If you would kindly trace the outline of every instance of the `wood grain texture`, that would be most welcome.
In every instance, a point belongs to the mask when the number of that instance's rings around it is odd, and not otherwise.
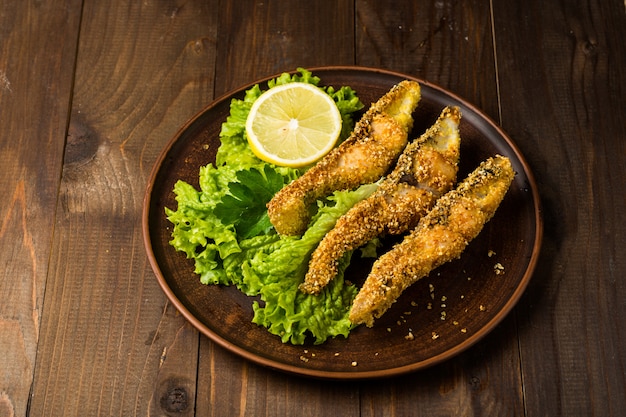
[[[361,0],[356,3],[357,34],[356,39],[356,61],[357,65],[385,68],[410,74],[449,89],[479,107],[494,119],[498,120],[496,80],[491,17],[488,3],[479,1],[460,2],[456,1],[408,2]]]
[[[236,415],[297,416],[315,417],[332,413],[343,416],[360,416],[360,405],[357,383],[350,383],[314,380],[285,374],[264,368],[246,361],[202,338],[201,342],[197,407],[197,415],[208,416]]]
[[[208,2],[112,2],[86,1],[83,10],[73,103],[58,202],[58,208],[41,333],[36,376],[30,408],[31,415],[146,415],[152,410],[157,416],[179,410],[194,414],[198,335],[166,300],[148,265],[143,247],[140,217],[146,179],[158,154],[179,127],[212,97],[216,17],[210,12],[215,5]]]
[[[495,25],[502,98],[502,116],[504,127],[512,133],[535,169],[543,196],[546,228],[543,259],[520,308],[520,336],[527,415],[620,415],[626,406],[625,388],[626,384],[626,326],[620,318],[626,314],[626,283],[623,279],[626,263],[623,251],[626,228],[623,216],[626,200],[622,191],[626,172],[624,139],[626,132],[626,14],[621,1],[602,2],[586,1],[549,4],[531,1],[515,8],[508,2],[494,2],[495,22],[509,22]]]
[[[25,2],[18,8],[0,2],[0,187],[3,197],[0,207],[0,266],[0,351],[2,355],[0,367],[0,415],[25,415],[35,366],[48,261],[50,254],[58,185],[62,166],[65,130],[69,109],[80,14],[80,1],[59,1]]]
[[[311,2],[305,6],[298,0],[287,1],[239,2],[228,2],[219,10],[219,21],[216,78],[216,93],[220,95],[258,79],[302,67],[333,65],[354,65],[354,8],[352,0],[327,0]]]

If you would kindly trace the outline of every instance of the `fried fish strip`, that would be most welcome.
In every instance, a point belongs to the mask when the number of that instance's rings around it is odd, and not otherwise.
[[[469,242],[479,234],[485,223],[491,219],[509,188],[515,174],[508,158],[501,156],[496,156],[485,161],[453,190],[441,197],[430,212],[422,218],[415,229],[390,251],[383,255],[375,262],[369,275],[354,301],[348,318],[355,324],[365,323],[369,327],[373,326],[374,318],[378,318],[391,306],[404,290],[418,280],[426,276],[435,268],[459,257]]]
[[[301,291],[313,294],[319,293],[336,275],[339,261],[344,254],[361,246],[376,237],[385,234],[398,235],[415,227],[420,219],[431,209],[437,199],[450,190],[455,185],[460,149],[460,138],[458,129],[461,113],[459,107],[447,107],[442,112],[436,122],[421,136],[406,147],[393,171],[385,179],[375,193],[357,204],[338,220],[335,226],[324,238],[312,254],[305,280],[300,286]]]
[[[333,191],[350,189],[376,181],[386,173],[408,143],[408,133],[413,123],[412,113],[416,107],[421,97],[421,90],[418,83],[406,80],[395,86],[375,103],[370,108],[356,124],[351,136],[300,177],[279,191],[267,205],[269,218],[278,233],[284,235],[300,235],[305,231],[310,219],[309,207],[317,199],[330,195]]]

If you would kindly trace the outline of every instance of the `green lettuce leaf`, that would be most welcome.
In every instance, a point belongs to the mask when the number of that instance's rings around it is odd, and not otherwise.
[[[323,343],[327,338],[339,335],[347,336],[352,327],[346,315],[356,293],[354,286],[344,284],[343,271],[348,266],[351,254],[347,254],[341,262],[339,274],[319,296],[306,295],[298,291],[297,287],[304,277],[310,255],[321,239],[334,225],[337,219],[358,201],[370,194],[378,186],[371,184],[352,191],[339,192],[318,204],[318,210],[305,234],[301,237],[280,237],[274,230],[269,221],[265,205],[282,186],[300,176],[306,170],[281,167],[266,163],[255,156],[248,145],[245,133],[245,122],[251,106],[263,91],[256,85],[245,92],[243,99],[232,99],[230,113],[220,131],[221,144],[217,152],[215,163],[200,168],[199,177],[200,191],[182,181],[177,182],[174,189],[178,206],[176,210],[165,208],[168,220],[173,224],[171,245],[195,261],[195,272],[204,284],[234,285],[245,294],[260,297],[260,302],[255,302],[253,322],[263,326],[286,342],[302,344],[308,336],[316,343]],[[336,102],[343,120],[341,141],[348,136],[354,125],[352,114],[364,106],[350,87],[320,87]],[[284,74],[268,82],[269,88],[291,82],[306,82],[317,86],[320,80],[309,71],[299,68],[296,74]]]
[[[333,228],[338,218],[346,212],[355,204],[370,195],[377,188],[377,184],[369,184],[352,191],[335,192],[329,199],[329,204],[320,208],[308,229],[302,237],[284,237],[272,247],[271,251],[260,252],[250,259],[244,282],[251,280],[262,282],[260,293],[264,306],[258,303],[254,305],[255,314],[253,322],[267,327],[270,332],[281,337],[282,341],[294,344],[303,344],[308,334],[313,337],[314,344],[323,343],[327,338],[339,335],[347,336],[352,327],[348,317],[349,308],[357,291],[353,285],[345,285],[343,275],[351,256],[351,251],[340,262],[338,275],[331,282],[319,295],[304,294],[298,290],[298,286],[304,279],[311,254],[326,233]]]

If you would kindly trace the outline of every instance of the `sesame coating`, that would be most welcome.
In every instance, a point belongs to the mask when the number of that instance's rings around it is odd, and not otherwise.
[[[398,235],[416,226],[420,218],[426,214],[440,196],[451,189],[456,181],[460,144],[458,126],[460,119],[460,112],[458,108],[446,108],[434,125],[420,137],[406,147],[394,169],[385,179],[375,193],[368,198],[358,203],[337,221],[336,225],[324,238],[312,254],[305,280],[300,286],[300,291],[316,294],[336,276],[339,261],[345,253],[361,246],[374,238],[385,234]]]
[[[374,264],[371,272],[354,300],[349,316],[350,320],[355,324],[365,323],[369,327],[373,326],[374,319],[379,317],[391,306],[404,290],[418,280],[426,276],[434,269],[443,264],[459,257],[469,242],[479,234],[485,223],[491,219],[509,188],[515,174],[507,157],[497,156],[485,161],[453,190],[438,199],[433,209],[421,219],[416,228],[391,250],[379,258]]]
[[[268,215],[277,232],[283,235],[300,235],[305,231],[310,219],[309,206],[318,199],[325,197],[338,190],[354,189],[360,185],[374,182],[384,176],[408,143],[408,132],[413,125],[412,113],[420,100],[421,92],[419,84],[412,81],[404,81],[395,86],[375,103],[369,109],[356,124],[352,133],[347,139],[301,176],[278,192],[268,204]]]

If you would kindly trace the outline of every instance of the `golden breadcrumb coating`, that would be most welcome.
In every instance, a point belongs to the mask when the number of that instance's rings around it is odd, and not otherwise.
[[[279,191],[267,205],[269,218],[278,233],[284,235],[300,235],[305,231],[310,219],[309,207],[317,199],[328,196],[337,190],[353,189],[363,184],[374,182],[385,175],[407,144],[409,131],[412,127],[413,121],[412,114],[422,96],[419,83],[406,80],[395,86],[375,103],[370,108],[356,124],[351,136],[300,177]]]
[[[336,225],[324,238],[312,254],[305,280],[300,286],[301,291],[314,294],[319,293],[336,275],[339,261],[345,253],[361,246],[376,237],[385,234],[397,235],[415,227],[421,217],[431,209],[437,199],[452,188],[456,181],[460,148],[460,138],[458,128],[462,112],[456,107],[449,107],[444,109],[436,122],[419,138],[408,145],[400,157],[395,168],[370,197],[358,203],[337,221]]]
[[[430,212],[420,220],[417,226],[404,240],[378,259],[374,264],[371,272],[354,300],[349,316],[352,323],[357,324],[365,323],[369,327],[373,326],[374,319],[379,317],[391,306],[404,290],[418,280],[426,276],[434,269],[443,264],[459,257],[469,242],[479,234],[485,223],[491,219],[509,188],[515,174],[508,158],[501,156],[496,156],[485,161],[453,190],[441,197]]]

